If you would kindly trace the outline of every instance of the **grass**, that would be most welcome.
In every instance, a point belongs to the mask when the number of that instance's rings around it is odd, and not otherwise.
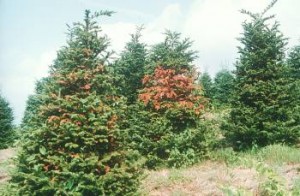
[[[225,164],[214,162],[209,161],[205,161],[192,167],[181,169],[173,169],[169,170],[167,169],[156,171],[148,171],[148,176],[143,182],[143,188],[142,192],[146,195],[199,195],[200,192],[202,196],[203,195],[222,195],[224,187],[227,187],[231,185],[238,187],[242,186],[241,182],[245,182],[248,178],[254,180],[255,176],[255,172],[253,169],[243,168],[228,168]],[[250,190],[257,185],[248,182],[244,187]]]
[[[192,182],[193,179],[188,175],[186,175],[186,169],[161,169],[163,170],[153,171],[146,171],[146,179],[143,184],[140,192],[149,194],[150,193],[157,190],[164,190],[173,194],[170,195],[182,195],[182,192],[178,189],[173,189],[173,187],[177,185],[184,184]]]
[[[272,165],[292,164],[296,164],[300,163],[300,149],[298,148],[282,145],[278,144],[267,146],[266,147],[259,149],[255,148],[251,150],[244,152],[236,152],[231,148],[226,148],[217,150],[213,152],[209,155],[210,159],[219,162],[224,162],[230,166],[231,165],[237,165],[241,164],[241,160],[244,159],[253,159],[265,162]]]
[[[295,181],[293,187],[293,195],[300,195],[300,177],[298,177]]]
[[[282,145],[272,145],[260,149],[254,148],[246,152],[235,152],[230,148],[220,149],[211,153],[208,160],[188,168],[182,169],[164,169],[157,171],[147,171],[147,177],[144,179],[141,191],[146,195],[200,195],[227,195],[300,195],[300,180],[299,176],[300,170],[300,149]]]
[[[236,152],[231,148],[220,149],[210,153],[209,160],[204,161],[191,167],[178,169],[162,169],[157,171],[149,170],[145,171],[146,176],[143,181],[139,192],[143,195],[168,195],[173,196],[196,195],[263,195],[300,195],[300,149],[282,145],[272,145],[262,148],[257,148],[244,152]],[[0,161],[0,173],[5,175],[13,168],[11,159],[4,161]],[[6,187],[7,182],[0,181],[0,194]]]
[[[300,163],[300,149],[282,145],[276,144],[278,145],[274,145],[268,146],[262,149],[258,152],[257,156],[262,158],[265,161],[271,164],[285,164],[283,163],[290,164],[295,164]]]

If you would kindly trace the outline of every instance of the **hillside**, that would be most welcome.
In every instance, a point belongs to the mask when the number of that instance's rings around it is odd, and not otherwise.
[[[156,171],[150,170],[145,170],[145,178],[140,189],[142,195],[160,196],[175,195],[190,195],[194,196],[199,195],[238,195],[238,193],[245,195],[270,195],[274,193],[282,191],[286,194],[288,190],[292,195],[296,195],[300,194],[300,153],[299,149],[291,148],[283,146],[276,145],[267,147],[256,152],[252,152],[236,154],[229,149],[221,150],[214,152],[211,156],[211,160],[207,160],[193,166],[187,168],[177,169],[161,169]],[[9,178],[8,173],[13,167],[11,159],[16,154],[15,149],[6,149],[0,151],[0,184],[4,185]]]

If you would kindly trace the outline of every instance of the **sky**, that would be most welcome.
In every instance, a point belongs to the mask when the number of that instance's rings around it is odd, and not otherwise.
[[[240,44],[237,39],[242,33],[242,23],[250,19],[247,15],[241,14],[238,10],[245,9],[254,13],[261,12],[272,0],[153,0],[149,1],[143,0],[46,0],[0,0],[0,87],[1,95],[7,99],[13,110],[16,124],[20,123],[24,112],[28,96],[34,93],[35,82],[41,78],[47,76],[49,68],[56,56],[56,51],[66,44],[67,25],[82,20],[85,8],[92,11],[111,10],[116,12],[112,17],[100,18],[99,22],[103,30],[111,40],[111,49],[119,53],[123,50],[125,43],[129,41],[130,35],[135,32],[136,26],[144,25],[142,41],[149,46],[164,40],[163,32],[168,29],[182,33],[182,37],[188,37],[194,41],[193,49],[198,51],[198,59],[194,62],[201,72],[207,72],[213,76],[219,71],[224,68],[232,70],[238,57],[237,48]],[[300,0],[279,0],[268,14],[276,14],[276,19],[280,24],[280,30],[289,40],[288,49],[300,43],[300,16],[299,12]]]

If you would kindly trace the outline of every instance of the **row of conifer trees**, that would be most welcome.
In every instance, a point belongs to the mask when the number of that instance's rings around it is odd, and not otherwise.
[[[206,157],[207,153],[217,146],[220,134],[215,131],[209,121],[203,120],[203,115],[209,108],[210,99],[206,96],[209,92],[198,84],[196,70],[193,62],[197,56],[195,51],[191,50],[192,42],[188,39],[182,39],[179,33],[167,31],[163,42],[152,46],[148,51],[146,45],[140,41],[142,29],[138,28],[136,33],[132,35],[124,50],[116,61],[110,61],[112,53],[109,49],[109,40],[102,32],[96,21],[97,17],[110,16],[113,12],[105,11],[92,13],[86,10],[83,22],[75,23],[69,27],[67,44],[59,50],[48,77],[38,82],[35,95],[29,97],[22,125],[22,134],[20,151],[16,162],[17,170],[12,176],[10,186],[16,195],[133,195],[137,193],[143,168],[180,167],[191,165]],[[297,144],[300,135],[299,84],[300,48],[296,47],[291,51],[289,57],[285,58],[286,40],[278,29],[278,23],[268,24],[273,19],[265,14],[277,1],[273,1],[262,13],[255,14],[241,11],[251,17],[250,21],[243,24],[243,32],[239,49],[239,57],[234,74],[234,86],[232,90],[231,113],[221,126],[226,141],[237,149],[246,149],[254,145],[263,146],[275,143]]]

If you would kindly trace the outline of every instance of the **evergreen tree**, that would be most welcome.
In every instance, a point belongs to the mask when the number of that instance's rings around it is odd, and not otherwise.
[[[165,41],[156,45],[151,49],[149,68],[143,80],[143,88],[140,92],[139,96],[139,100],[143,102],[143,105],[136,105],[137,109],[131,111],[129,125],[130,133],[128,138],[133,148],[138,149],[140,153],[146,157],[146,166],[150,168],[156,168],[162,166],[178,167],[190,165],[201,159],[210,146],[208,139],[211,135],[203,124],[199,121],[199,117],[204,108],[204,100],[199,91],[199,87],[195,83],[196,78],[194,77],[195,69],[192,63],[196,56],[194,51],[190,50],[192,42],[187,39],[180,39],[180,34],[173,32],[167,32]]]
[[[159,66],[161,66],[166,69],[170,68],[174,69],[178,71],[184,69],[190,72],[195,72],[195,68],[192,62],[197,58],[196,51],[190,49],[193,43],[188,37],[182,40],[180,38],[180,33],[170,31],[166,31],[165,38],[164,42],[157,44],[153,46],[150,52],[149,61],[150,62],[147,68],[147,74],[153,74],[155,69]]]
[[[300,102],[300,45],[293,47],[292,49],[289,53],[289,55],[287,61],[289,72],[288,76],[291,80],[293,85],[292,86],[291,93],[295,94],[295,99],[296,103],[298,100],[298,104],[295,104],[295,106],[299,106],[300,105],[299,100]]]
[[[8,102],[0,95],[0,149],[4,149],[10,146],[14,139],[13,122],[13,113],[11,108],[10,107]]]
[[[142,27],[139,27],[136,33],[131,35],[131,41],[127,43],[124,51],[122,52],[121,57],[115,64],[115,70],[116,74],[120,77],[117,84],[120,89],[120,93],[127,98],[129,104],[135,103],[137,99],[138,94],[138,90],[142,89],[142,79],[144,75],[144,69],[146,62],[146,57],[147,53],[145,44],[141,43],[140,39],[141,37],[141,33]]]
[[[112,85],[114,80],[105,63],[110,54],[107,49],[109,45],[107,37],[101,35],[101,30],[94,18],[104,15],[110,16],[113,12],[103,11],[92,14],[86,10],[83,23],[75,23],[69,27],[69,38],[66,46],[59,51],[51,69],[50,79],[44,91],[38,115],[42,119],[47,119],[38,127],[34,126],[26,132],[26,135],[22,142],[22,149],[18,157],[17,166],[17,172],[12,176],[11,185],[16,188],[17,195],[131,195],[135,193],[138,187],[139,172],[136,152],[124,150],[123,143],[126,133],[118,127],[124,116],[125,107],[121,97],[116,96],[116,90]]]
[[[43,96],[48,84],[50,83],[50,78],[48,77],[44,78],[42,78],[42,79],[36,82],[35,93],[35,94],[29,96],[26,103],[26,106],[24,114],[21,125],[21,128],[24,130],[28,129],[26,128],[32,129],[33,126],[39,127],[46,119],[41,119],[41,117],[39,114],[39,110],[41,105],[43,105]]]
[[[296,80],[300,80],[300,45],[298,45],[291,49],[291,52],[290,50],[287,62],[290,69],[291,77],[295,79]]]
[[[294,117],[296,122],[300,122],[300,45],[293,47],[289,54],[287,61],[288,67],[289,68],[288,79],[290,79],[291,83],[289,90],[289,92],[292,96],[290,97],[293,98],[293,99],[290,104],[293,105],[294,110],[293,111]]]
[[[207,72],[204,72],[204,73],[200,75],[199,82],[201,86],[202,84],[204,96],[210,99],[211,100],[213,96],[214,92],[213,91],[213,82],[210,76]]]
[[[216,75],[214,79],[213,90],[213,102],[214,102],[219,105],[225,105],[229,104],[232,100],[232,96],[234,88],[234,76],[227,70],[220,70]]]
[[[232,109],[229,120],[222,126],[226,131],[226,136],[237,148],[247,148],[254,144],[262,146],[279,142],[288,144],[295,143],[299,136],[299,120],[295,119],[293,104],[291,104],[292,96],[288,91],[290,83],[286,78],[287,68],[284,62],[284,58],[286,41],[279,29],[279,25],[276,21],[273,25],[267,25],[274,16],[265,16],[266,12],[277,2],[273,1],[262,13],[254,14],[244,10],[241,12],[248,15],[253,19],[249,22],[243,22],[243,35],[240,39],[242,46],[238,48],[240,54],[239,61],[236,66],[236,81],[234,99],[232,103]]]

